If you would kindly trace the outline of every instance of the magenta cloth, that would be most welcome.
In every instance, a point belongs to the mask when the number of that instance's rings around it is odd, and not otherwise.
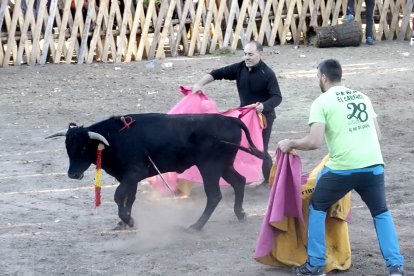
[[[187,86],[180,86],[179,90],[184,96],[167,114],[183,114],[212,113],[219,113],[217,109],[216,103],[200,91],[196,93],[192,94],[192,88]],[[236,117],[242,120],[249,130],[253,142],[259,150],[263,150],[262,130],[254,104],[252,106],[236,108],[220,113],[226,116]],[[261,178],[261,172],[262,160],[254,156],[239,150],[236,156],[234,164],[236,170],[245,177],[248,183],[259,181]],[[197,167],[193,166],[181,174],[172,173],[162,174],[172,190],[175,190],[177,186],[176,179],[182,179],[198,183],[202,183],[202,178]],[[169,190],[160,176],[154,176],[147,179],[152,187],[162,194],[170,194]],[[248,147],[244,132],[242,138],[241,145]],[[228,185],[225,180],[220,179],[220,185]]]
[[[179,90],[184,96],[167,114],[187,114],[210,113],[218,113],[217,106],[215,102],[207,97],[204,93],[200,92],[191,94],[192,91],[191,87],[185,86],[179,86]]]
[[[269,197],[267,210],[264,218],[255,251],[255,258],[263,257],[269,254],[273,248],[275,236],[278,234],[278,230],[270,224],[273,222],[278,222],[283,220],[287,217],[294,217],[303,221],[301,192],[302,178],[302,169],[300,156],[288,153],[284,153],[277,148],[276,155],[277,169]]]
[[[239,118],[247,127],[249,129],[250,135],[254,144],[259,150],[263,151],[263,144],[262,129],[256,109],[255,105],[251,105],[253,106],[249,106],[232,109],[221,113],[222,114],[228,116]],[[236,170],[240,173],[246,178],[246,182],[249,183],[255,182],[260,180],[262,176],[262,166],[263,160],[243,151],[239,150],[236,156],[234,164]],[[248,147],[248,143],[244,132],[242,132],[242,136],[241,145],[247,147]]]

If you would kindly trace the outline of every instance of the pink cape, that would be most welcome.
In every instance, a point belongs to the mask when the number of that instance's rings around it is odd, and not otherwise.
[[[261,257],[266,255],[271,251],[274,244],[274,239],[279,230],[271,225],[272,222],[277,222],[281,221],[286,217],[294,217],[299,219],[303,222],[301,191],[302,179],[302,167],[300,157],[289,153],[284,153],[277,148],[276,155],[277,169],[269,197],[267,210],[263,222],[256,247],[255,258]]]
[[[308,174],[302,175],[301,164],[299,156],[283,153],[277,150],[277,170],[269,197],[267,210],[262,224],[255,251],[254,259],[260,263],[276,267],[297,266],[303,264],[307,258],[306,246],[307,242],[307,226],[308,208],[317,179],[318,174],[323,168],[328,159],[328,155]],[[351,249],[350,245],[347,220],[351,210],[351,193],[349,193],[330,207],[327,212],[326,223],[326,265],[323,271],[328,272],[334,270],[347,270],[351,265]]]
[[[180,91],[184,96],[167,114],[187,114],[210,113],[219,113],[215,102],[208,98],[202,91],[192,94],[192,87],[180,86]],[[233,109],[220,113],[227,116],[236,117],[242,120],[248,128],[254,144],[259,150],[263,150],[262,128],[254,105],[250,106]],[[235,169],[246,178],[247,183],[255,182],[261,180],[261,172],[262,160],[245,152],[239,150],[234,163]],[[202,178],[197,167],[193,166],[181,174],[178,174],[173,172],[162,174],[172,191],[177,190],[177,179],[182,179],[197,183],[202,183]],[[167,194],[171,193],[160,176],[154,176],[147,179],[151,186],[156,190],[162,194]],[[241,145],[248,147],[248,145],[244,132],[242,138]],[[229,185],[222,179],[220,179],[220,185]]]

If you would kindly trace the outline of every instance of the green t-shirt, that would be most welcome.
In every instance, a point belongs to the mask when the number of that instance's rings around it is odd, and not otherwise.
[[[383,164],[383,160],[374,122],[376,116],[370,99],[362,93],[342,86],[334,86],[320,96],[312,103],[309,120],[309,126],[313,123],[321,123],[325,124],[325,138],[329,152],[330,159],[325,165],[334,170],[346,170],[366,167],[377,164]]]

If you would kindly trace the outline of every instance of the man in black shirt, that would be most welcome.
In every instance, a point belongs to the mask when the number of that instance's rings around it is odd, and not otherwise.
[[[256,109],[258,112],[262,112],[265,117],[267,122],[267,126],[263,131],[263,142],[266,155],[262,168],[264,180],[262,184],[268,184],[268,181],[272,164],[272,159],[268,152],[268,145],[272,129],[273,123],[276,117],[274,108],[278,106],[282,101],[282,97],[276,76],[273,70],[266,65],[261,59],[263,48],[261,44],[255,41],[250,41],[244,48],[244,52],[243,61],[214,70],[202,77],[193,87],[193,93],[202,90],[203,86],[215,80],[219,80],[223,79],[230,80],[236,80],[236,83],[239,95],[241,107],[246,105],[257,104]]]

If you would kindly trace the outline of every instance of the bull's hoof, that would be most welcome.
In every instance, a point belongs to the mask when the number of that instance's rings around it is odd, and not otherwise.
[[[118,222],[118,224],[111,230],[119,231],[126,230],[130,228],[133,228],[134,226],[134,221],[131,217],[128,223],[126,223],[123,221],[122,220]]]
[[[241,212],[241,213],[236,214],[237,217],[240,222],[243,222],[247,220],[247,216],[245,212]]]
[[[133,228],[134,226],[134,221],[132,217],[131,217],[128,223],[126,224],[130,227]]]
[[[201,226],[196,223],[192,225],[187,228],[187,229],[189,232],[200,231],[202,230],[203,226]]]
[[[128,226],[125,222],[121,221],[111,230],[119,231],[124,230],[125,230],[129,227]]]

